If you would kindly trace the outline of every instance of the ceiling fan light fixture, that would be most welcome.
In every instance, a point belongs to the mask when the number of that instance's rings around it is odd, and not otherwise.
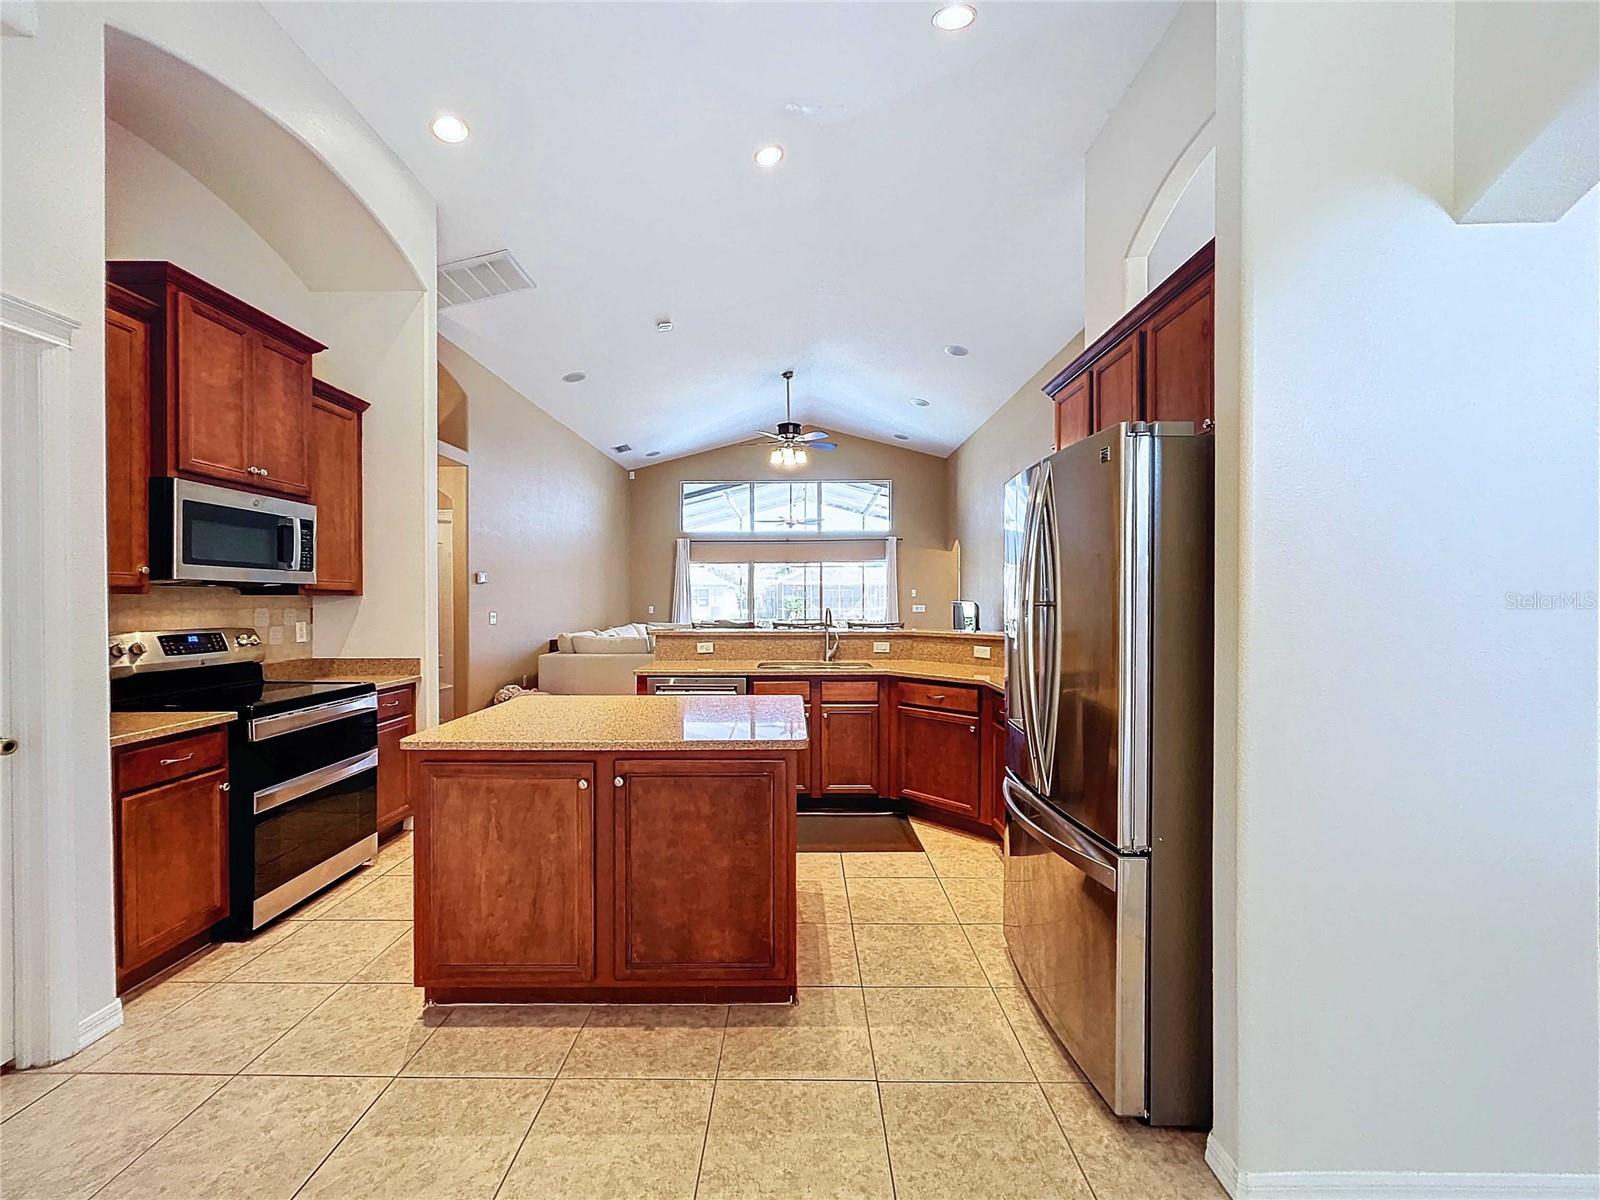
[[[783,450],[780,448],[775,448],[770,452],[769,459],[770,464],[776,466],[783,465]]]
[[[807,462],[807,452],[803,449],[795,449],[793,452],[793,465],[805,465]]]

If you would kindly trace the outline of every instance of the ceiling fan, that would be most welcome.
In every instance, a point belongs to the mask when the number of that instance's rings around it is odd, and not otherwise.
[[[769,462],[775,466],[792,467],[806,464],[808,450],[831,451],[837,449],[837,443],[828,440],[831,435],[815,426],[804,426],[792,420],[791,401],[791,382],[795,372],[791,369],[781,373],[785,383],[785,420],[777,424],[775,433],[763,430],[757,431],[757,440],[743,444],[770,446]]]

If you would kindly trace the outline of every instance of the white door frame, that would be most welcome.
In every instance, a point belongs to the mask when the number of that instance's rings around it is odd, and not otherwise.
[[[13,936],[14,1060],[19,1067],[46,1064],[75,1054],[81,1042],[121,1023],[120,1004],[95,1014],[94,1029],[80,1030],[78,1007],[77,839],[74,822],[85,801],[74,786],[73,760],[99,747],[83,747],[74,736],[73,713],[85,700],[50,682],[49,663],[52,648],[75,648],[82,632],[71,627],[69,607],[56,601],[85,582],[73,576],[68,516],[46,481],[68,463],[72,432],[69,378],[72,336],[79,322],[9,295],[0,295],[0,363],[5,401],[0,407],[0,478],[4,511],[0,610],[5,620],[3,679],[10,699],[5,717],[20,749],[7,759],[7,815],[11,822],[11,861],[6,864]]]

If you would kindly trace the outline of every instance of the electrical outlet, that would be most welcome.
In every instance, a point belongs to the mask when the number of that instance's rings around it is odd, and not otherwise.
[[[258,630],[268,627],[271,623],[271,617],[270,610],[265,607],[258,607],[254,609],[253,618],[254,625]]]
[[[886,654],[891,652],[891,643],[887,641],[874,641],[872,648],[873,653],[878,654]]]
[[[298,643],[303,643],[307,641],[309,637],[309,626],[308,622],[302,621],[295,622],[295,641]]]
[[[978,645],[973,647],[973,653],[975,658],[980,659],[991,659],[992,655],[992,648],[984,645]]]
[[[912,613],[924,613],[928,610],[925,604],[914,604],[912,607]]]
[[[282,626],[275,625],[270,628],[269,633],[269,644],[274,645],[281,645],[284,639],[284,631]]]
[[[488,614],[488,623],[492,626],[498,624],[498,615],[496,610],[490,610]]]
[[[917,597],[918,592],[916,588],[912,587],[910,590],[910,596],[913,598]]]
[[[473,577],[474,583],[480,585],[487,584],[489,580],[488,572],[482,571],[475,571]]]
[[[699,654],[710,654],[714,652],[714,642],[696,642],[696,652]]]

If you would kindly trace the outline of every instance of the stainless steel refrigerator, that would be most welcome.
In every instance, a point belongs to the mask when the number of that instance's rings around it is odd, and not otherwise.
[[[1161,1125],[1207,1126],[1211,1102],[1211,1053],[1212,437],[1194,434],[1188,423],[1120,424],[1061,450],[1024,473],[1026,501],[1022,536],[1006,538],[1015,586],[1015,629],[1009,646],[1004,932],[1014,963],[1037,1007],[1113,1111]]]

